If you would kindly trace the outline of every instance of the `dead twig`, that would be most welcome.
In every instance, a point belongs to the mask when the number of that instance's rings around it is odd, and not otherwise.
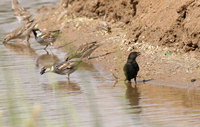
[[[109,52],[107,53],[106,53],[102,55],[91,57],[87,58],[89,59],[93,59],[105,56],[110,54],[114,52]]]

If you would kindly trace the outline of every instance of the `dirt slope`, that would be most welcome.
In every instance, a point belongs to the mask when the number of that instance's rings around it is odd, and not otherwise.
[[[94,0],[61,0],[57,7],[47,7],[49,8],[42,7],[35,12],[43,14],[42,19],[40,15],[37,16],[43,22],[37,26],[44,30],[61,29],[63,34],[58,40],[57,44],[69,42],[73,42],[72,45],[76,47],[83,43],[94,41],[107,43],[94,52],[93,55],[98,55],[110,52],[115,52],[103,58],[100,58],[92,60],[96,65],[100,64],[105,69],[115,74],[117,77],[122,78],[123,76],[122,68],[130,51],[139,51],[143,54],[138,59],[141,69],[139,73],[139,79],[148,79],[152,78],[159,81],[163,81],[173,83],[178,83],[199,85],[200,81],[199,77],[200,71],[200,61],[199,63],[200,56],[199,52],[200,42],[199,38],[200,34],[200,2],[197,0],[172,0],[168,1],[154,0]],[[191,83],[191,79],[197,79],[195,82]]]
[[[157,44],[171,46],[177,48],[184,48],[185,51],[195,50],[199,50],[200,44],[199,40],[200,18],[199,14],[200,8],[200,2],[197,0],[179,0],[181,1],[173,0],[167,1],[153,0],[149,1],[149,0],[97,0],[64,0],[68,2],[67,3],[69,12],[70,13],[77,16],[85,16],[91,18],[100,18],[107,21],[112,22],[123,22],[125,27],[128,29],[127,38],[132,40],[133,42],[140,41],[146,42],[157,45]]]

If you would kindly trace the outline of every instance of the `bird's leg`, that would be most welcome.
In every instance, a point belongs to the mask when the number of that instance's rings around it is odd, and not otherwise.
[[[26,41],[27,45],[30,45],[29,41],[30,37],[30,33],[28,36],[27,34]]]
[[[51,41],[50,46],[54,47],[52,46],[54,46],[52,42]]]
[[[71,75],[69,74],[67,74],[67,76],[68,82],[70,80],[69,76]]]
[[[146,80],[144,78],[143,81],[144,85],[146,82]]]
[[[30,46],[29,39],[30,39],[30,35],[27,35],[23,41],[23,43],[27,45],[28,46]]]
[[[46,48],[49,46],[47,44],[44,49],[46,52]]]
[[[49,55],[49,52],[45,49],[44,49],[47,55]]]
[[[50,43],[50,51],[53,55],[52,49],[53,45],[53,43]]]
[[[53,54],[52,50],[52,46],[50,46],[50,50],[51,54]]]
[[[136,77],[134,78],[135,84],[137,84]]]

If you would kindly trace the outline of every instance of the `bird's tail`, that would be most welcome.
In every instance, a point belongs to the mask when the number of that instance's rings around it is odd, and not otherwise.
[[[49,31],[53,36],[57,38],[61,33],[61,31],[59,30],[52,30],[54,31]]]

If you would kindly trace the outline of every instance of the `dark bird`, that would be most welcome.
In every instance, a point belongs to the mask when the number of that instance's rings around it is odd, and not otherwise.
[[[30,19],[32,16],[33,15],[24,8],[19,6],[18,0],[12,0],[12,9],[14,13],[14,17],[15,15],[16,17],[19,21],[19,22],[24,21],[27,23],[29,20],[30,22]]]
[[[3,42],[4,43],[5,43],[13,39],[25,39],[28,43],[32,29],[35,27],[36,23],[34,21],[30,21],[26,24],[23,24],[25,25],[19,27],[8,34],[4,37]]]
[[[47,46],[43,49],[45,49],[49,46],[48,45],[52,46],[50,48],[51,51],[54,41],[55,43],[56,39],[60,33],[60,30],[50,31],[46,33],[42,32],[38,29],[33,29],[32,31],[34,35],[36,40],[39,44]]]
[[[99,44],[95,41],[93,42],[87,43],[80,45],[74,53],[70,52],[66,55],[65,54],[65,59],[66,61],[73,58],[83,58],[81,59],[89,57],[92,53],[92,52],[98,48],[98,47],[102,45],[100,44]]]
[[[132,81],[130,80],[134,78],[135,84],[137,84],[136,80],[137,74],[139,70],[139,67],[136,61],[137,56],[141,55],[140,54],[139,52],[131,52],[128,57],[128,59],[125,65],[124,66],[123,71],[124,69],[124,73],[126,77],[125,81],[126,80],[127,80],[130,82]]]
[[[78,67],[79,65],[82,61],[80,58],[73,58],[73,59],[66,61],[62,62],[58,62],[54,64],[51,66],[45,67],[45,66],[41,69],[40,73],[41,75],[45,73],[50,72],[56,73],[62,75],[67,75],[68,81],[69,79],[70,74],[74,72]]]

